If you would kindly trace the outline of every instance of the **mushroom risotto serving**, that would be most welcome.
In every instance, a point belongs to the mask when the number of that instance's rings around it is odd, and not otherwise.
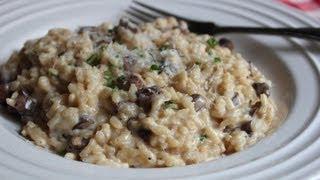
[[[266,135],[275,119],[274,113],[275,107],[269,97],[271,84],[256,67],[233,51],[233,43],[225,38],[217,40],[209,35],[199,35],[189,32],[186,22],[180,22],[173,18],[162,18],[155,21],[137,26],[122,19],[117,27],[107,23],[96,26],[81,27],[75,32],[62,28],[51,29],[44,37],[26,42],[21,50],[12,54],[8,62],[1,66],[0,101],[7,111],[17,115],[22,125],[21,134],[37,145],[68,158],[94,164],[122,167],[167,167],[188,165],[218,158],[244,149],[253,144]]]

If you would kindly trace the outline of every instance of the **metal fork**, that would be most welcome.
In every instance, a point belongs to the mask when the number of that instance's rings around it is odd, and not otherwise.
[[[320,28],[306,28],[308,27],[300,28],[281,28],[259,27],[255,27],[233,26],[219,26],[212,22],[197,21],[186,18],[169,12],[162,9],[157,8],[141,2],[134,0],[134,6],[130,6],[130,9],[126,11],[129,16],[127,17],[132,23],[139,24],[143,22],[147,22],[152,21],[159,17],[164,16],[169,16],[178,18],[176,19],[185,21],[188,25],[190,31],[199,34],[205,34],[214,35],[228,33],[244,33],[255,34],[274,35],[287,36],[307,39],[320,41]]]

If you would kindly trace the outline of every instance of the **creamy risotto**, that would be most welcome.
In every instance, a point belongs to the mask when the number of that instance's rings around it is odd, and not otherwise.
[[[164,18],[138,26],[123,20],[117,26],[107,23],[96,26],[81,27],[76,32],[61,28],[51,29],[44,37],[26,42],[21,50],[12,54],[8,62],[1,66],[0,103],[11,113],[17,115],[22,125],[21,134],[37,145],[70,159],[101,165],[138,168],[184,166],[214,159],[240,151],[253,144],[266,135],[274,118],[275,107],[269,97],[271,84],[258,70],[254,65],[244,59],[234,51],[232,42],[225,38],[218,40],[208,35],[198,35],[189,32],[186,23],[180,22],[173,18]]]

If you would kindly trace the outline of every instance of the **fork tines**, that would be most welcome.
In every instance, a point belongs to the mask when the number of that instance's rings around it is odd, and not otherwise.
[[[126,9],[126,18],[128,18],[128,20],[136,24],[139,24],[145,22],[149,22],[154,20],[159,17],[168,16],[176,16],[163,10],[156,8],[141,2],[135,0],[133,1],[134,5],[131,5],[127,11]]]

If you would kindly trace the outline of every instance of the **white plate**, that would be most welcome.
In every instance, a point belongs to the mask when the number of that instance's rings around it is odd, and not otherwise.
[[[319,178],[317,172],[320,168],[320,150],[319,83],[319,63],[315,59],[320,57],[320,50],[317,44],[301,40],[267,36],[227,35],[235,42],[237,51],[260,68],[274,83],[272,91],[273,97],[280,108],[280,113],[283,117],[282,125],[272,134],[249,149],[214,161],[184,167],[153,169],[119,169],[94,165],[68,160],[40,149],[25,141],[18,133],[19,126],[11,120],[2,115],[0,119],[0,179],[109,179],[113,178],[122,179],[166,179],[170,178],[209,179],[267,179],[282,178],[286,179]],[[0,58],[3,63],[13,50],[20,48],[26,40],[44,35],[48,29],[55,27],[64,27],[75,28],[81,25],[95,25],[104,21],[110,21],[117,22],[123,11],[131,2],[127,0],[115,1],[100,1],[70,0],[42,1],[26,0],[16,1],[2,0],[0,4]],[[203,0],[168,0],[158,1],[152,0],[148,3],[191,18],[214,21],[222,25],[249,25],[256,26],[293,27],[308,26],[319,27],[319,22],[295,11],[287,9],[275,2],[254,0],[246,1],[217,0],[213,1]]]

